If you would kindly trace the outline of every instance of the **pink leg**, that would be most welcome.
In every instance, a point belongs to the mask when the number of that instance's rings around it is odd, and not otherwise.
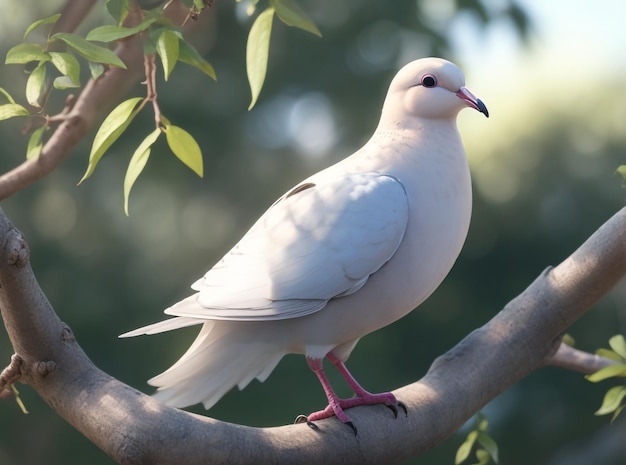
[[[348,399],[340,399],[334,391],[326,375],[323,370],[323,359],[318,359],[306,358],[308,365],[318,378],[329,401],[329,405],[323,410],[312,413],[306,417],[302,415],[296,419],[297,423],[306,421],[311,426],[315,426],[311,422],[335,416],[341,421],[351,427],[356,435],[357,431],[349,416],[345,413],[344,409],[362,405],[367,405],[382,404],[391,409],[396,417],[398,404],[406,413],[406,408],[403,404],[398,402],[393,394],[389,392],[377,394],[372,394],[361,387],[352,375],[348,371],[344,363],[331,353],[326,356],[338,370],[356,394],[356,397]]]
[[[351,423],[350,419],[343,410],[342,405],[342,400],[338,398],[331,385],[326,375],[323,370],[323,359],[315,359],[307,357],[306,359],[309,366],[316,375],[321,384],[329,402],[329,405],[324,410],[312,413],[307,417],[307,421],[309,422],[330,417],[334,415],[341,421],[344,423]]]
[[[391,392],[387,392],[378,394],[373,394],[367,391],[363,388],[360,385],[348,370],[344,363],[331,353],[326,356],[329,360],[337,369],[355,393],[357,397],[356,399],[349,399],[359,402],[353,405],[361,405],[382,404],[389,406],[394,406],[398,404],[396,397]],[[397,414],[397,411],[392,407],[390,408]]]

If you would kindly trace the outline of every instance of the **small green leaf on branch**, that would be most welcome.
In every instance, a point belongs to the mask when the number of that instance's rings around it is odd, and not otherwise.
[[[18,104],[12,103],[0,105],[0,121],[15,117],[24,116],[28,116],[29,114],[28,110],[22,106]]]
[[[174,155],[199,176],[203,178],[203,162],[201,150],[194,138],[188,132],[181,128],[170,124],[168,120],[163,117],[164,125],[163,129],[166,135],[167,142]]]
[[[137,113],[135,109],[137,105],[142,99],[141,97],[137,97],[126,100],[113,109],[105,119],[97,132],[92,145],[87,171],[79,182],[79,185],[92,174],[97,164],[108,149],[120,136],[127,128]]]
[[[274,8],[279,19],[285,24],[292,27],[296,27],[321,37],[322,35],[318,28],[302,9],[292,0],[270,0],[270,5]]]
[[[626,396],[626,386],[615,386],[608,390],[605,395],[602,402],[601,407],[593,414],[598,416],[613,413],[621,407],[623,401]]]
[[[609,378],[616,377],[626,377],[626,364],[615,364],[604,367],[592,374],[584,376],[589,382],[599,382]]]
[[[616,170],[615,174],[618,175],[620,175],[622,178],[622,183],[621,181],[622,187],[626,188],[626,165],[620,165]]]
[[[11,390],[12,390],[15,397],[16,402],[18,406],[22,412],[25,415],[29,413],[25,406],[25,405],[19,395],[19,391],[17,389],[14,385],[11,385]]]
[[[178,60],[192,66],[198,69],[210,77],[214,80],[217,80],[216,74],[214,68],[198,53],[196,49],[189,44],[184,40],[179,40],[179,53]]]
[[[609,343],[612,350],[622,358],[626,360],[626,341],[623,335],[617,334],[610,338]]]
[[[26,88],[26,98],[29,104],[36,107],[40,107],[39,100],[43,92],[46,72],[45,62],[41,61],[31,73],[27,81]]]
[[[122,25],[128,14],[130,10],[130,0],[106,0],[105,6],[109,14],[117,21],[118,25]]]
[[[179,37],[173,32],[167,29],[164,29],[159,36],[157,40],[156,49],[162,61],[165,81],[167,81],[175,65],[179,58]]]
[[[126,66],[117,55],[107,48],[99,46],[73,34],[65,33],[58,33],[53,35],[50,39],[51,42],[58,40],[63,42],[87,59],[94,62],[118,67],[126,70]]]
[[[160,128],[157,128],[145,138],[135,151],[130,161],[124,180],[124,209],[126,216],[129,216],[129,196],[133,185],[145,167],[151,152],[151,147],[156,141],[162,132]]]
[[[52,63],[63,76],[67,77],[74,87],[78,87],[80,84],[80,66],[77,59],[72,54],[61,52],[50,52],[49,54]]]
[[[7,53],[5,60],[5,64],[25,64],[34,61],[46,61],[50,59],[49,53],[44,52],[42,45],[37,43],[21,43],[11,48]]]
[[[157,17],[149,17],[136,26],[128,28],[126,27],[111,25],[107,25],[96,27],[88,33],[86,40],[91,41],[95,41],[108,43],[111,42],[126,38],[144,31],[157,21]]]
[[[246,52],[247,73],[252,96],[248,111],[253,108],[260,94],[266,76],[269,53],[269,47],[273,20],[275,9],[270,7],[265,10],[256,18],[250,30],[247,43]]]
[[[26,157],[27,160],[34,159],[38,158],[40,154],[43,147],[42,139],[45,130],[45,126],[41,126],[41,127],[33,131],[28,141]]]
[[[53,24],[57,22],[57,20],[61,17],[61,13],[58,13],[43,19],[38,20],[29,25],[26,30],[23,37],[25,38],[27,35],[35,29],[41,26],[49,24]]]

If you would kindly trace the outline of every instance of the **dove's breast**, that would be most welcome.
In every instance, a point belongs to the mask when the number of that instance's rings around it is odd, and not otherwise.
[[[434,138],[432,145],[416,148],[410,144],[388,144],[375,154],[380,158],[377,171],[394,176],[404,185],[409,201],[409,220],[403,240],[395,253],[387,263],[370,277],[366,284],[357,293],[331,300],[324,309],[306,317],[292,320],[294,339],[299,341],[298,348],[292,347],[295,351],[309,352],[306,344],[319,346],[322,351],[328,346],[348,343],[403,317],[424,301],[441,283],[452,267],[460,252],[469,228],[472,201],[471,182],[467,160],[456,128],[452,126],[447,132],[442,130],[439,138]],[[358,161],[347,159],[343,163],[347,169],[358,169]],[[403,147],[390,153],[384,149],[390,145]],[[366,160],[367,166],[371,166],[371,160]]]

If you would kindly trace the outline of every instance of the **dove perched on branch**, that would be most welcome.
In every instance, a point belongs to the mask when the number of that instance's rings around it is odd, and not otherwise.
[[[459,111],[468,106],[488,116],[487,107],[465,87],[463,72],[451,62],[437,58],[425,58],[408,63],[392,79],[377,128],[368,142],[354,154],[303,181],[279,198],[231,250],[192,287],[196,293],[165,310],[173,318],[129,332],[120,337],[153,334],[193,325],[202,325],[199,334],[185,354],[170,369],[148,381],[158,389],[154,397],[174,407],[184,407],[201,402],[208,409],[235,385],[242,389],[254,378],[264,381],[286,353],[302,354],[320,382],[330,403],[325,409],[302,418],[309,423],[333,415],[356,430],[345,410],[356,405],[384,404],[397,413],[397,406],[407,409],[390,393],[371,394],[360,386],[344,365],[360,338],[403,317],[419,305],[438,287],[457,259],[469,228],[472,197],[469,169],[455,119]],[[340,399],[334,392],[322,367],[325,358],[336,367],[356,394],[352,399]]]

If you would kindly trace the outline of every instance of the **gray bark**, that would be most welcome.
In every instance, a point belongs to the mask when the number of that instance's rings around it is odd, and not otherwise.
[[[494,397],[534,370],[552,362],[563,366],[562,356],[557,357],[561,334],[626,274],[626,207],[612,217],[575,252],[556,267],[547,269],[525,290],[484,326],[475,330],[448,352],[437,359],[423,378],[394,392],[407,407],[409,415],[395,418],[382,406],[353,408],[349,413],[358,427],[358,436],[333,418],[316,423],[320,429],[314,430],[303,424],[269,428],[255,428],[226,423],[167,407],[104,373],[92,363],[77,344],[69,327],[60,320],[40,288],[30,266],[28,245],[4,214],[0,212],[0,307],[5,326],[16,353],[12,367],[0,376],[0,389],[16,378],[31,385],[54,410],[120,464],[238,464],[251,463],[364,464],[399,463],[439,444]],[[575,357],[570,357],[568,368],[576,367]]]

